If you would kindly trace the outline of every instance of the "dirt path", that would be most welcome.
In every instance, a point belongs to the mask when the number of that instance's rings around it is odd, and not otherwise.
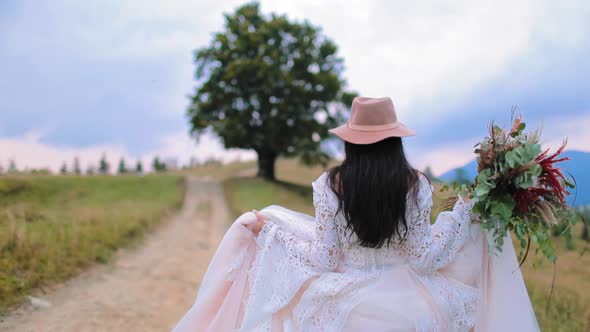
[[[22,332],[37,331],[169,331],[193,302],[200,280],[215,249],[230,221],[221,186],[216,180],[188,179],[185,204],[181,212],[167,221],[145,239],[145,244],[135,249],[121,250],[111,264],[96,267],[66,283],[58,289],[40,298],[50,303],[50,307],[34,308],[30,305],[21,308],[0,322],[0,331]]]

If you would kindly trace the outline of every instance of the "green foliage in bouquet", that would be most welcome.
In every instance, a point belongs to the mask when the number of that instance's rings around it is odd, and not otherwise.
[[[561,170],[554,165],[569,158],[559,157],[566,145],[566,140],[555,153],[548,155],[549,150],[542,151],[539,141],[541,131],[535,130],[529,133],[524,132],[526,125],[521,118],[512,116],[512,128],[506,129],[491,123],[489,130],[489,135],[476,145],[478,173],[475,183],[469,186],[463,185],[458,192],[469,194],[473,201],[473,212],[479,216],[482,228],[488,231],[491,249],[501,251],[505,239],[509,232],[514,232],[520,246],[522,263],[526,259],[532,241],[537,244],[536,252],[541,251],[544,256],[552,262],[556,260],[556,255],[551,236],[556,228],[560,230],[559,236],[571,239],[571,233],[578,217],[574,210],[566,204],[565,196],[570,194],[566,188],[575,188],[574,184],[564,176]]]

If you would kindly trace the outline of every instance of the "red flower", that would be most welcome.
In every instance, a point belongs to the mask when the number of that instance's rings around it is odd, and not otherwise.
[[[560,148],[556,152],[549,156],[547,156],[549,149],[546,150],[538,156],[537,155],[536,161],[538,161],[542,169],[541,175],[539,177],[539,183],[542,187],[547,188],[547,192],[552,194],[563,204],[565,204],[565,196],[570,194],[562,185],[561,180],[566,180],[560,168],[559,168],[554,164],[571,159],[567,157],[557,158],[563,151],[567,143],[565,139]]]
[[[529,211],[529,205],[537,201],[542,197],[548,193],[550,193],[548,189],[541,187],[533,187],[531,188],[523,189],[515,191],[512,196],[516,204],[516,208],[522,213],[525,213]]]

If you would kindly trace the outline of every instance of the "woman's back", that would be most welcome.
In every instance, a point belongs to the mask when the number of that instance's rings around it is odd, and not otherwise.
[[[452,330],[463,330],[472,325],[476,308],[477,292],[475,288],[457,283],[451,284],[436,271],[452,261],[465,242],[469,234],[469,225],[471,218],[470,205],[460,200],[451,211],[444,212],[439,215],[434,225],[429,224],[432,204],[432,187],[429,181],[423,174],[419,173],[416,192],[409,191],[406,198],[406,216],[407,230],[403,238],[396,238],[387,245],[376,248],[361,245],[358,237],[348,225],[342,209],[338,209],[338,196],[332,189],[327,172],[313,182],[314,204],[316,208],[316,221],[332,216],[331,220],[324,221],[320,231],[324,244],[320,245],[322,254],[327,252],[338,253],[335,271],[338,278],[330,279],[331,286],[351,282],[351,276],[358,276],[361,284],[370,280],[371,287],[359,288],[355,296],[339,298],[344,303],[354,304],[355,309],[350,313],[354,319],[348,320],[349,324],[344,326],[344,330],[353,331],[361,326],[385,326],[395,321],[397,326],[411,330],[419,324],[426,326],[433,326],[437,317],[432,315],[432,306],[439,306],[446,309],[450,317],[437,318],[456,323]],[[426,293],[437,293],[438,297],[427,300],[422,296]]]
[[[342,249],[340,257],[340,261],[339,270],[351,269],[360,269],[367,270],[382,269],[406,260],[407,256],[401,239],[394,239],[389,245],[385,245],[379,248],[372,248],[361,245],[359,238],[352,229],[348,226],[342,210],[338,211],[338,196],[330,189],[335,187],[330,184],[328,173],[324,173],[313,182],[314,196],[314,204],[317,208],[324,209],[328,211],[337,211],[334,215],[333,222],[335,230],[337,234],[339,243]],[[416,222],[420,214],[415,212],[419,203],[430,199],[431,186],[425,176],[420,174],[418,183],[416,185],[420,186],[416,196],[409,192],[406,199],[406,218],[408,225],[410,230]],[[422,217],[429,218],[424,213]]]

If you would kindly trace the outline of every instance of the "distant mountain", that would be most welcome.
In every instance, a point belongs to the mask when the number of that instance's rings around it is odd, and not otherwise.
[[[571,158],[571,160],[561,163],[561,167],[565,170],[564,174],[568,177],[567,171],[576,179],[577,186],[568,199],[568,202],[576,206],[586,206],[590,205],[590,152],[572,151],[565,151],[563,155]],[[475,160],[472,161],[461,167],[450,170],[440,176],[441,181],[450,182],[462,177],[472,181],[477,175],[477,164]]]

